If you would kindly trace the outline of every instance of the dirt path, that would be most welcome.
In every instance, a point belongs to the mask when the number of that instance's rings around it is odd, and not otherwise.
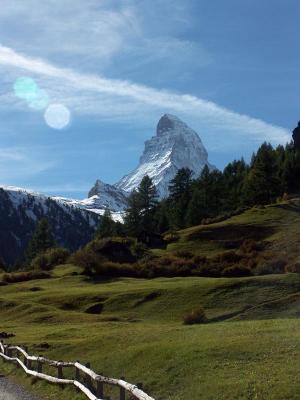
[[[0,400],[38,400],[38,399],[26,391],[25,389],[4,377],[0,375]]]

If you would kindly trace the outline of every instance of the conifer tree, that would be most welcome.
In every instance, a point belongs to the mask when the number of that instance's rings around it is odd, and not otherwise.
[[[246,178],[243,192],[245,203],[250,205],[259,204],[265,204],[273,202],[281,193],[281,187],[279,177],[279,170],[275,152],[271,145],[265,142],[258,150],[256,154],[253,158],[250,170]]]
[[[227,211],[235,210],[240,207],[243,203],[242,197],[243,187],[248,170],[248,168],[243,158],[240,160],[235,160],[227,165],[224,169],[223,174],[223,188],[224,206],[224,210]]]
[[[109,209],[106,209],[102,217],[101,218],[96,231],[96,238],[102,238],[111,237],[115,235],[115,224],[112,218],[111,213]]]
[[[126,231],[129,236],[137,237],[138,236],[140,232],[141,218],[138,193],[135,189],[131,194],[128,199],[128,207],[126,211],[124,219],[125,227]]]
[[[169,190],[170,196],[169,196],[171,211],[171,223],[174,227],[179,228],[184,228],[186,221],[187,208],[191,198],[192,194],[192,171],[188,168],[183,168],[178,170],[177,174],[175,176],[171,181],[169,186]]]
[[[26,257],[27,261],[30,261],[39,254],[44,252],[50,248],[55,246],[55,242],[51,227],[47,219],[43,217],[38,223],[35,231],[32,238],[29,243],[27,248]]]
[[[125,226],[128,233],[130,235],[146,241],[150,240],[150,237],[156,230],[154,217],[155,209],[158,203],[156,189],[150,177],[147,174],[142,180],[137,190],[131,194],[128,201],[129,205],[125,217]]]

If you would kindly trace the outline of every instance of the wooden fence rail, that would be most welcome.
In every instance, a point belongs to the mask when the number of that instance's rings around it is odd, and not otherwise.
[[[55,384],[71,384],[81,391],[91,400],[104,400],[104,385],[109,385],[119,387],[119,400],[126,400],[126,393],[131,394],[131,399],[142,400],[155,400],[149,396],[140,388],[136,385],[131,384],[125,381],[123,377],[119,379],[111,378],[100,375],[91,370],[89,363],[85,366],[77,362],[67,362],[51,360],[41,356],[32,356],[28,354],[28,349],[16,346],[5,344],[0,340],[0,355],[4,360],[16,363],[24,370],[26,374],[42,379]],[[57,369],[56,377],[43,373],[43,368],[44,364]],[[64,378],[64,368],[72,368],[74,378]]]

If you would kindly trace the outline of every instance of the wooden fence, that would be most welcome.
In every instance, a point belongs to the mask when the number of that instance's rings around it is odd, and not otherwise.
[[[41,356],[32,356],[27,353],[27,348],[5,344],[1,340],[0,345],[0,355],[4,360],[13,362],[22,367],[26,374],[45,380],[51,383],[63,385],[68,384],[74,385],[77,389],[82,392],[91,400],[104,400],[104,385],[109,385],[117,387],[119,392],[119,400],[126,400],[126,393],[130,395],[130,399],[143,400],[155,400],[146,394],[142,389],[135,385],[128,383],[122,378],[118,379],[106,377],[98,374],[91,370],[89,363],[85,366],[77,362],[66,362],[47,359]],[[42,372],[45,365],[56,369],[56,377]],[[74,378],[68,378],[64,377],[64,368],[73,369],[67,373],[72,374]]]

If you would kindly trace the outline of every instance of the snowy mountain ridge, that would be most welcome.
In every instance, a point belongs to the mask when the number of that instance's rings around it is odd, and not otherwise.
[[[93,238],[99,219],[99,215],[75,204],[68,203],[60,199],[55,199],[33,191],[9,186],[0,186],[0,255],[9,266],[15,263],[24,256],[24,252],[34,232],[37,222],[43,218],[47,218],[52,228],[57,245],[66,247],[71,250],[75,250],[89,241]]]
[[[155,136],[145,142],[145,147],[137,167],[114,185],[107,184],[98,179],[88,194],[88,198],[81,200],[66,198],[57,196],[53,197],[46,196],[30,190],[9,186],[4,186],[1,188],[8,193],[12,202],[16,205],[22,204],[28,198],[33,197],[40,206],[44,208],[48,198],[53,200],[68,213],[71,213],[73,209],[77,209],[91,213],[102,215],[107,207],[112,213],[113,219],[117,221],[122,221],[124,210],[126,209],[128,202],[127,198],[133,190],[137,188],[145,175],[149,175],[156,186],[160,198],[168,197],[168,187],[171,180],[176,174],[179,169],[187,167],[193,171],[196,178],[200,173],[206,164],[212,169],[216,168],[208,162],[208,154],[198,134],[186,124],[177,117],[169,114],[164,114],[161,118],[158,123]],[[29,210],[26,212],[30,213],[33,211]]]

